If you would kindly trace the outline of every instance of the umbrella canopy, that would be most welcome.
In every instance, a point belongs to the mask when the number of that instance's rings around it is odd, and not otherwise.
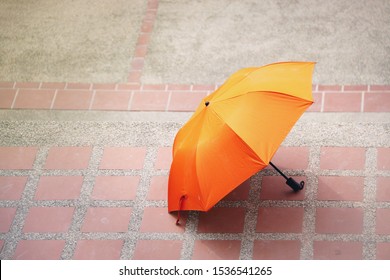
[[[234,74],[216,91],[204,98],[194,114],[176,135],[173,146],[173,159],[169,175],[168,190],[168,211],[187,210],[207,211],[225,196],[251,176],[267,166],[280,145],[296,122],[306,109],[313,103],[312,92],[312,75],[315,63],[309,62],[284,62],[272,64],[257,68],[247,68],[240,70]]]

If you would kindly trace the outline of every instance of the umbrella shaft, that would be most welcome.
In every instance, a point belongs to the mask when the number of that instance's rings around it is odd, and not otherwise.
[[[268,163],[280,174],[287,180],[288,180],[288,177],[284,174],[283,174],[281,170],[280,170],[271,162]]]

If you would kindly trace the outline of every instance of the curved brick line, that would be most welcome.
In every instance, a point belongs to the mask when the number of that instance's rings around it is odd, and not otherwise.
[[[151,34],[153,31],[154,24],[156,17],[159,1],[157,0],[148,0],[147,6],[142,24],[140,30],[137,42],[131,63],[131,67],[128,76],[128,82],[133,83],[140,84],[145,59]]]

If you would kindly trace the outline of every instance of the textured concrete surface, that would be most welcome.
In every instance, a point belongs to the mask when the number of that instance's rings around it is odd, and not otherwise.
[[[98,112],[73,111],[32,111],[0,110],[1,128],[0,139],[2,146],[13,145],[51,145],[55,144],[64,145],[120,145],[171,146],[178,129],[190,118],[191,113],[154,112]],[[320,113],[305,113],[293,128],[283,143],[284,146],[349,146],[364,147],[381,146],[385,147],[389,145],[390,133],[390,113],[330,113],[326,114]]]
[[[295,60],[318,61],[314,77],[314,84],[390,84],[390,2],[386,0],[363,1],[333,0],[328,1],[314,0],[288,1],[224,0],[220,1],[192,0],[175,1],[161,0],[158,4],[158,10],[147,51],[141,81],[145,83],[215,84],[223,82],[230,74],[243,67],[258,66],[278,61]],[[56,2],[48,1],[23,1],[1,0],[0,5],[0,80],[8,81],[93,82],[124,82],[127,77],[139,31],[150,28],[141,26],[142,16],[147,3],[143,0],[130,1],[120,0]]]
[[[221,82],[238,68],[262,65],[278,61],[298,60],[318,62],[314,76],[314,83],[325,84],[390,84],[390,2],[386,0],[363,1],[333,0],[328,1],[314,0],[288,1],[225,0],[221,1],[193,0],[180,1],[162,0],[159,4],[158,15],[148,53],[146,57],[145,69],[142,79],[144,83],[180,82],[185,83],[210,83]]]
[[[144,0],[127,1],[123,0],[102,0],[98,1],[88,0],[58,1],[0,0],[0,81],[38,81],[61,82],[66,81],[81,82],[85,81],[106,82],[126,82],[130,64],[130,57],[133,53],[146,3]]]

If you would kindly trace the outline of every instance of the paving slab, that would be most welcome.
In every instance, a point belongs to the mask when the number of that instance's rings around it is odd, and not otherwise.
[[[238,69],[245,67],[258,66],[279,61],[288,61],[292,60],[317,62],[314,77],[314,83],[325,84],[390,84],[389,50],[390,40],[390,2],[385,0],[366,1],[362,0],[355,1],[339,0],[326,1],[316,0],[294,1],[257,1],[253,0],[239,1],[226,0],[222,1],[192,0],[181,1],[161,0],[158,7],[158,13],[145,62],[142,78],[143,83],[192,83],[199,84],[220,83]]]
[[[130,57],[134,52],[138,37],[138,32],[142,22],[146,1],[142,0],[128,1],[124,0],[114,1],[105,0],[101,1],[83,0],[77,0],[68,2],[54,1],[41,1],[37,2],[25,0],[21,1],[4,0],[0,2],[0,56],[0,81],[7,81],[34,82],[32,81],[61,82],[67,81],[76,82],[126,82],[131,62]]]

